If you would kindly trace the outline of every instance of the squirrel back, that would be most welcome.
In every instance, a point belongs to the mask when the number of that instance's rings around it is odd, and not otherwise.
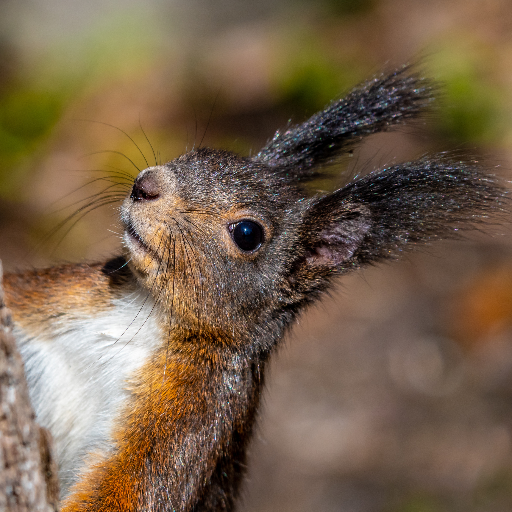
[[[168,163],[141,171],[120,210],[124,229],[124,254],[103,264],[66,266],[5,277],[7,301],[12,310],[37,417],[55,435],[64,491],[63,511],[150,510],[232,510],[238,494],[263,383],[266,363],[297,315],[331,288],[338,276],[376,262],[397,257],[417,245],[456,235],[459,229],[475,226],[506,206],[506,190],[477,165],[451,161],[443,155],[391,166],[353,181],[333,193],[311,197],[305,185],[319,174],[321,167],[352,148],[363,136],[392,128],[421,113],[432,101],[432,85],[407,67],[369,81],[303,123],[278,133],[255,157],[245,159],[229,152],[199,148]]]

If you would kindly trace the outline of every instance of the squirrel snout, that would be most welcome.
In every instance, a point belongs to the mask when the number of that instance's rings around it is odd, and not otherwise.
[[[138,176],[135,180],[130,197],[133,201],[154,200],[160,197],[160,188],[158,183],[155,177],[152,172],[145,172]]]

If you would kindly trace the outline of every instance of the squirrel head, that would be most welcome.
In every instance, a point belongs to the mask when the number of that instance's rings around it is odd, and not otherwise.
[[[164,165],[148,168],[140,173],[122,207],[127,261],[138,280],[169,313],[171,324],[196,329],[219,329],[235,338],[246,338],[248,334],[284,328],[304,306],[313,301],[333,283],[333,277],[377,261],[396,257],[407,248],[436,239],[452,236],[462,227],[478,223],[494,210],[502,208],[506,193],[496,180],[482,172],[477,165],[451,161],[443,155],[391,166],[362,177],[327,195],[308,198],[303,185],[316,176],[322,165],[335,159],[365,135],[388,129],[420,113],[430,104],[433,86],[405,67],[389,75],[378,77],[353,90],[346,98],[334,102],[305,122],[279,133],[253,158],[243,158],[228,152],[208,149],[194,150]]]

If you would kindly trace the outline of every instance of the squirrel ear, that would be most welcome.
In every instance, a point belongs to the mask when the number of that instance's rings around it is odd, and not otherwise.
[[[350,260],[362,245],[363,241],[371,226],[370,210],[363,205],[337,203],[333,203],[331,195],[318,201],[312,208],[308,220],[309,227],[306,228],[310,235],[305,261],[308,267],[332,271]]]
[[[477,165],[460,162],[451,162],[442,156],[396,165],[368,175],[322,198],[311,200],[303,211],[303,227],[301,236],[300,253],[292,267],[290,279],[307,291],[325,287],[332,277],[381,260],[397,257],[406,249],[438,239],[455,237],[461,227],[470,229],[493,213],[504,211],[509,200],[506,190],[495,177],[486,175]]]

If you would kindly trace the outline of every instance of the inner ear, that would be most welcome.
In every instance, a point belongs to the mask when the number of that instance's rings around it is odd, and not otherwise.
[[[370,229],[372,224],[369,209],[360,205],[353,209],[348,209],[336,215],[331,215],[326,222],[324,221],[314,237],[314,243],[309,246],[306,261],[308,265],[315,267],[337,267],[351,259],[358,249],[362,246],[364,238]]]

